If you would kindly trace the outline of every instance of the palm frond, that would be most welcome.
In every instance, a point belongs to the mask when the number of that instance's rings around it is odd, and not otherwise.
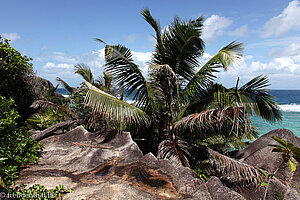
[[[189,162],[188,157],[190,157],[191,156],[189,152],[188,153],[187,143],[181,140],[177,139],[172,139],[174,140],[165,140],[160,143],[158,149],[158,159],[165,159],[170,160],[171,163],[177,166],[189,166]]]
[[[118,123],[133,124],[144,126],[148,126],[150,122],[149,118],[145,112],[138,108],[134,106],[120,100],[115,97],[104,92],[87,82],[84,83],[88,86],[88,91],[85,98],[85,104],[90,107],[91,107],[94,112],[99,113],[107,119],[112,120]]]
[[[244,103],[244,104],[251,115],[253,110],[256,114],[256,115],[261,117],[271,122],[274,122],[278,120],[282,120],[282,114],[280,109],[278,105],[279,104],[275,102],[275,98],[271,95],[269,90],[265,89],[269,84],[268,82],[268,78],[265,76],[259,75],[254,78],[237,90],[237,94],[235,98],[236,101],[240,103]]]
[[[56,79],[57,83],[58,81],[61,85],[62,83],[63,88],[65,88],[68,92],[72,93],[74,90],[74,88],[68,85],[65,81],[58,77]]]
[[[190,20],[186,21],[182,21],[177,17],[175,17],[173,23],[165,29],[161,36],[163,45],[157,44],[153,57],[152,62],[159,65],[168,64],[178,76],[182,77],[185,80],[190,80],[195,73],[195,69],[199,66],[199,60],[202,55],[204,48],[205,48],[203,40],[200,38],[201,34],[201,28]]]
[[[164,45],[162,43],[161,32],[161,28],[159,22],[153,18],[151,14],[149,9],[147,8],[146,8],[142,10],[141,13],[146,21],[147,21],[150,26],[155,30],[156,34],[156,39],[159,46],[160,46]]]
[[[94,38],[95,41],[105,44],[108,44],[101,39],[99,38]]]
[[[76,69],[75,73],[80,74],[84,80],[92,84],[94,84],[94,80],[93,75],[91,71],[90,67],[84,64],[76,64],[78,65],[74,66],[75,71]]]
[[[227,71],[227,67],[232,64],[239,61],[242,57],[242,43],[239,43],[235,41],[233,41],[222,49],[208,61],[205,63],[193,77],[186,86],[183,91],[181,97],[184,103],[189,102],[190,99],[194,98],[195,93],[197,93],[197,91],[205,89],[211,82],[215,77],[214,72],[218,72],[218,70],[216,69],[222,68]]]
[[[230,135],[233,131],[237,136],[246,135],[252,130],[251,122],[246,111],[245,111],[244,107],[236,107],[228,106],[224,108],[218,108],[210,109],[203,111],[199,113],[192,114],[185,117],[176,122],[174,126],[174,130],[178,131],[181,129],[188,129],[193,132],[194,131],[201,133],[202,137],[211,136],[211,134],[219,134],[220,132],[226,135]],[[240,130],[241,126],[243,129],[242,133]]]
[[[163,99],[163,103],[166,104],[167,110],[168,108],[171,113],[173,113],[173,108],[178,101],[176,99],[180,98],[179,97],[179,87],[178,78],[175,73],[170,66],[166,65],[151,65],[149,69],[150,73],[150,78],[152,86],[155,89],[152,91],[158,91],[155,93],[157,98],[155,99]],[[160,92],[161,96],[162,97],[158,97]]]
[[[227,70],[227,67],[232,64],[238,62],[242,59],[243,44],[236,41],[234,41],[232,42],[223,48],[205,64],[212,65],[218,65],[222,68],[226,70]]]
[[[137,107],[143,107],[147,110],[150,105],[153,105],[151,89],[138,65],[136,65],[133,61],[132,55],[131,51],[127,48],[121,45],[115,45],[111,46],[106,44],[105,51],[106,67],[105,71],[111,73],[114,77],[114,81],[119,87],[123,87],[124,91],[128,96],[134,94],[133,100],[137,101]]]
[[[206,148],[208,153],[210,162],[213,166],[214,168],[219,174],[223,180],[228,181],[232,183],[244,184],[245,185],[249,183],[257,183],[257,179],[262,180],[263,178],[261,172],[256,168],[252,166],[221,154],[209,148]]]

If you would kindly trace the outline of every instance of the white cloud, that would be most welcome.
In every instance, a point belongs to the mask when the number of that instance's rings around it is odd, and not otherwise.
[[[267,22],[265,24],[262,31],[261,36],[265,38],[268,37],[272,36],[281,37],[285,35],[290,31],[294,29],[295,30],[300,30],[300,5],[299,0],[294,0],[289,3],[288,7],[285,8],[281,14],[275,17],[274,17]]]
[[[291,56],[293,56],[300,55],[300,43],[291,43],[288,47],[284,48],[273,48],[269,51],[268,56],[273,57]]]
[[[2,35],[3,37],[8,39],[12,41],[10,42],[13,42],[21,38],[19,34],[17,33],[2,33]]]
[[[73,57],[62,52],[54,52],[53,55],[52,54],[54,60],[60,62],[72,63],[76,63],[76,58]]]
[[[138,64],[144,75],[147,75],[148,71],[148,62],[150,62],[152,54],[152,52],[136,52],[132,51],[133,57],[134,60],[136,64]]]
[[[250,55],[245,56],[239,63],[239,65],[229,67],[227,72],[216,73],[219,78],[216,80],[228,87],[232,87],[235,85],[237,77],[240,77],[240,85],[244,84],[255,76],[262,74],[268,76],[272,85],[270,88],[283,89],[299,89],[300,81],[300,53],[295,55],[286,53],[286,55],[281,55],[266,62],[259,61],[254,57]],[[62,54],[68,58],[70,57],[75,59],[76,63],[61,62],[55,61],[46,61],[38,71],[40,76],[45,78],[51,81],[55,84],[56,77],[60,77],[72,86],[77,86],[82,82],[82,78],[78,75],[74,73],[74,64],[79,63],[84,63],[90,66],[95,78],[102,74],[104,67],[104,49],[99,49],[101,50],[93,51],[77,56],[71,56],[66,54]],[[148,67],[147,63],[150,62],[152,53],[150,52],[138,52],[132,51],[134,61],[139,65],[144,75],[147,75]],[[203,64],[213,56],[208,53],[204,53],[201,60]]]
[[[223,34],[225,28],[232,24],[232,22],[230,19],[216,15],[212,15],[204,21],[204,26],[202,36],[203,40],[207,42],[211,42],[215,40],[215,39]]]
[[[34,59],[39,62],[44,62],[41,68],[37,68],[38,75],[49,80],[54,83],[57,76],[61,78],[71,85],[77,86],[81,83],[82,79],[80,76],[74,73],[74,65],[81,63],[87,64],[91,69],[92,73],[94,74],[94,78],[101,76],[104,70],[105,59],[104,58],[104,48],[99,50],[95,51],[88,52],[78,56],[74,56],[61,52],[54,52],[47,56]],[[151,58],[152,52],[136,52],[132,51],[134,62],[139,65],[143,73],[146,75],[148,68],[147,64]]]
[[[266,75],[269,79],[271,84],[270,88],[283,89],[299,89],[300,81],[300,55],[295,56],[288,56],[275,58],[267,62],[263,62],[255,60],[251,57],[246,58],[237,66],[233,67],[229,67],[228,71],[219,73],[218,76],[219,77],[218,81],[229,87],[235,86],[234,85],[237,77],[240,77],[241,82],[240,85],[244,84],[248,81],[256,76],[261,74]]]
[[[78,75],[74,74],[73,66],[72,64],[64,63],[59,63],[59,64],[51,62],[47,62],[46,64],[42,66],[40,70],[38,70],[38,75],[51,81],[55,86],[56,84],[56,80],[55,82],[56,77],[60,77],[61,78],[65,81],[71,85],[74,85],[75,82],[74,81],[75,78],[78,78]]]
[[[127,35],[125,38],[128,43],[132,43],[139,39],[141,37],[139,35],[135,34],[129,34],[131,35]]]
[[[235,30],[228,33],[229,35],[234,36],[241,37],[245,35],[248,31],[248,27],[249,26],[246,25],[242,26],[236,29]]]
[[[64,63],[56,64],[51,62],[47,62],[42,68],[43,70],[49,74],[55,74],[62,71],[68,71],[72,69],[73,71],[73,65],[71,64]]]

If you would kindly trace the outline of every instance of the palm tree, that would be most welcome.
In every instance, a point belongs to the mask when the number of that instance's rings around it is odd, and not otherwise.
[[[127,129],[133,125],[148,127],[147,132],[151,142],[158,144],[158,157],[168,159],[175,164],[189,166],[189,160],[197,160],[204,155],[210,159],[212,165],[224,175],[231,176],[230,167],[239,173],[231,180],[238,181],[244,180],[251,181],[255,179],[255,175],[259,176],[259,172],[254,168],[229,158],[213,150],[223,151],[224,144],[230,144],[240,145],[243,139],[255,136],[256,132],[250,121],[249,115],[255,114],[271,122],[281,119],[281,113],[274,99],[265,88],[268,84],[268,78],[259,75],[241,87],[238,86],[239,78],[235,87],[228,89],[221,85],[213,82],[216,73],[221,69],[225,69],[242,58],[242,44],[235,41],[224,47],[205,64],[201,65],[200,60],[205,48],[201,35],[203,17],[193,20],[182,21],[176,16],[173,22],[162,31],[158,21],[153,18],[149,10],[145,9],[142,14],[147,22],[152,26],[155,31],[156,44],[150,64],[148,78],[147,80],[138,66],[134,63],[131,51],[122,45],[110,45],[99,39],[95,40],[105,44],[105,54],[106,66],[105,71],[113,75],[113,80],[116,85],[123,88],[126,95],[133,95],[134,104],[132,105],[102,91],[87,82],[88,91],[85,101],[93,110],[108,119],[113,120],[123,129]],[[190,155],[189,150],[195,148],[202,153]],[[226,164],[228,168],[221,168],[219,164]]]

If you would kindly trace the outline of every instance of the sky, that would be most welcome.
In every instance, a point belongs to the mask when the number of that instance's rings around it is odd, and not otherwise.
[[[104,69],[104,45],[97,42],[93,38],[100,38],[109,44],[120,44],[124,45],[132,50],[135,61],[146,75],[147,71],[147,64],[150,60],[155,43],[153,30],[142,17],[141,10],[145,8],[149,8],[154,18],[159,20],[162,28],[171,23],[175,15],[183,19],[193,19],[204,16],[204,27],[202,35],[206,48],[203,56],[202,63],[218,52],[223,47],[235,40],[244,43],[244,57],[240,62],[232,66],[225,72],[217,73],[216,81],[228,87],[235,87],[236,79],[240,76],[240,84],[244,84],[255,76],[263,74],[269,78],[271,84],[270,89],[300,89],[300,0],[254,0],[250,1],[236,0],[190,0],[186,1],[178,0],[115,0],[106,1],[95,0],[0,0],[1,13],[0,34],[11,40],[11,45],[24,55],[31,57],[35,73],[39,76],[49,80],[56,86],[56,77],[60,77],[72,86],[79,86],[83,78],[74,73],[74,65],[81,63],[88,64],[96,77],[100,76]]]

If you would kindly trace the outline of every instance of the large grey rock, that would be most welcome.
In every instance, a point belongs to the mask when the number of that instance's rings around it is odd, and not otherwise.
[[[53,85],[50,81],[37,76],[31,76],[29,82],[31,85],[36,96],[35,95],[35,99],[44,100],[49,100],[50,97],[56,97],[63,98],[63,96],[59,93],[54,90],[54,86]]]
[[[224,186],[220,180],[216,177],[211,177],[206,184],[207,187],[211,195],[212,199],[223,200],[246,200],[242,195]]]
[[[284,199],[300,199],[300,197],[295,191],[296,187],[300,185],[300,166],[297,162],[297,170],[293,173],[291,172],[287,163],[283,164],[282,153],[272,152],[274,147],[267,146],[270,144],[279,145],[276,141],[271,138],[273,136],[277,136],[293,144],[298,147],[300,147],[300,138],[294,135],[290,130],[284,129],[277,129],[270,132],[262,136],[255,141],[243,150],[236,153],[236,154],[233,156],[241,161],[266,171],[269,173],[273,173],[277,170],[274,181],[273,179],[268,190],[268,194],[267,199],[275,199],[276,195],[279,196],[284,196]],[[248,198],[257,199],[262,198],[265,191],[265,186],[260,188],[256,188],[245,191],[242,191],[243,195]]]
[[[81,126],[80,126],[65,134],[52,136],[41,141],[45,146],[44,152],[37,165],[32,166],[22,171],[18,182],[30,186],[34,184],[41,184],[50,189],[59,184],[71,187],[72,192],[65,195],[63,199],[110,199],[179,199],[195,199],[212,200],[206,186],[200,179],[194,178],[190,169],[185,167],[176,167],[172,165],[166,160],[158,160],[150,153],[144,156],[128,132],[109,131],[100,133],[91,133],[87,131]]]

